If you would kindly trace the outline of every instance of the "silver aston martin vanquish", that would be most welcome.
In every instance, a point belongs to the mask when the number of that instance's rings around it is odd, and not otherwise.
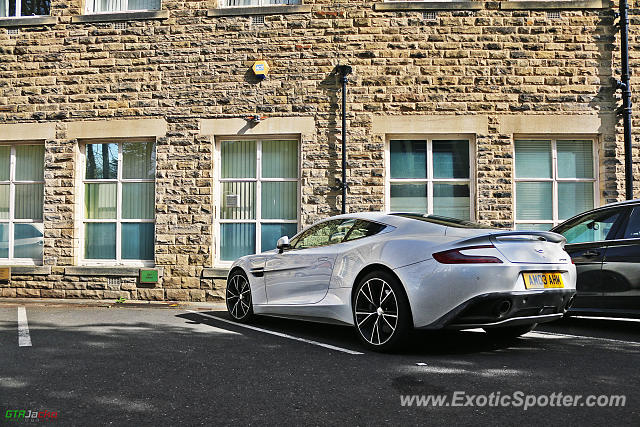
[[[531,330],[539,323],[559,319],[571,304],[575,292],[576,270],[564,248],[565,238],[552,232],[524,231],[503,231],[464,221],[436,216],[405,213],[363,213],[336,216],[315,224],[290,239],[283,236],[273,251],[243,257],[234,262],[228,276],[226,302],[229,314],[237,321],[247,322],[255,315],[270,315],[352,325],[365,345],[375,350],[389,350],[399,345],[412,328],[433,329],[453,329],[484,328],[488,333],[505,338],[518,336]]]

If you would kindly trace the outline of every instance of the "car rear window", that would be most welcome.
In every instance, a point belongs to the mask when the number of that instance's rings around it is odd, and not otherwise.
[[[490,227],[486,225],[474,222],[452,218],[435,215],[427,215],[411,213],[393,213],[390,215],[397,216],[442,225],[450,227],[474,229],[495,229],[494,227]]]

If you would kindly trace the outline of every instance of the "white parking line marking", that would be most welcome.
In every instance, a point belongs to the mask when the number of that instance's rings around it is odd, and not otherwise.
[[[31,340],[29,332],[25,307],[18,307],[18,344],[20,347],[27,346],[32,346]]]
[[[236,326],[253,330],[277,336],[310,344],[346,353],[354,355],[363,355],[364,353],[351,350],[315,341],[297,337],[290,335],[256,327],[231,321],[226,319],[192,310],[185,310],[188,312],[198,314],[198,315],[210,318]]]
[[[633,322],[640,323],[640,319],[630,318],[618,318],[599,316],[571,316],[570,319],[574,318],[578,319],[593,320],[605,320],[612,321]]]
[[[628,341],[613,339],[597,337],[583,336],[567,334],[556,333],[539,331],[532,331],[523,336],[535,337],[539,337],[552,336],[570,338],[583,339],[600,341],[621,344],[640,346],[640,342]]]

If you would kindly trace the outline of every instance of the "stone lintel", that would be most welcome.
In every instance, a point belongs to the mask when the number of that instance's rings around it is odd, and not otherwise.
[[[163,119],[132,119],[128,120],[118,120],[88,121],[70,122],[68,125],[67,138],[72,139],[89,139],[112,138],[158,137],[165,136],[167,131],[167,122]]]
[[[56,123],[18,123],[16,124],[0,124],[0,141],[23,141],[46,140],[54,139],[56,135]]]

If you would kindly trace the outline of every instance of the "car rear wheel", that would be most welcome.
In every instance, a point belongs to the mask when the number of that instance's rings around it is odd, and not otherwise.
[[[409,305],[402,286],[394,276],[382,271],[370,273],[363,277],[356,286],[352,303],[355,328],[361,341],[369,348],[376,351],[389,351],[398,348],[405,340],[411,328],[411,318]]]
[[[520,336],[532,331],[538,324],[533,324],[531,325],[523,325],[507,327],[491,328],[486,328],[485,330],[487,334],[493,338],[504,340],[514,339]]]
[[[226,304],[228,312],[233,319],[239,322],[249,322],[254,316],[252,304],[250,284],[244,272],[237,270],[228,279],[226,291]]]

